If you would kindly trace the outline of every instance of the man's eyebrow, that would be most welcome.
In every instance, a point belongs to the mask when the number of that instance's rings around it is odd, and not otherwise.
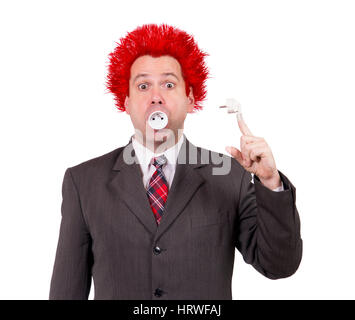
[[[134,79],[133,80],[133,84],[138,78],[142,77],[146,77],[149,75],[147,74],[142,73],[137,75],[136,75]]]
[[[174,76],[179,82],[179,79],[177,75],[176,75],[172,72],[165,72],[167,73],[162,73],[162,75],[167,76],[171,76],[169,75]]]

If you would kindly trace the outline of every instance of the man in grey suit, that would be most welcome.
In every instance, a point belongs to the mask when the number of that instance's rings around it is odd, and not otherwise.
[[[67,169],[64,176],[62,191],[63,196],[60,232],[50,289],[49,299],[88,299],[92,277],[95,285],[95,299],[142,299],[146,300],[199,299],[232,299],[231,285],[235,248],[240,251],[245,261],[269,279],[287,278],[297,270],[302,256],[302,240],[300,234],[300,221],[296,206],[296,190],[286,176],[277,169],[270,147],[263,138],[254,136],[240,116],[237,122],[242,133],[240,150],[234,147],[226,147],[232,157],[194,146],[183,133],[184,121],[187,114],[201,108],[200,103],[206,95],[204,82],[207,77],[207,69],[204,63],[204,53],[199,49],[191,36],[176,28],[165,25],[145,25],[129,33],[120,42],[110,57],[108,88],[114,93],[118,108],[130,115],[135,131],[127,145]],[[148,126],[152,112],[161,112],[169,119],[163,130]]]

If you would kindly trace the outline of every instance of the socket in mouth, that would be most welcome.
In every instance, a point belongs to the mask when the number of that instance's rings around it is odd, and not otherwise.
[[[160,110],[155,110],[157,111],[153,111],[148,117],[148,123],[152,129],[158,130],[162,129],[166,127],[168,123],[168,117],[166,113]]]

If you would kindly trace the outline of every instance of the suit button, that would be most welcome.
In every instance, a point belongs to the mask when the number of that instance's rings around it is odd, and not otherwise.
[[[155,296],[157,297],[161,297],[163,293],[163,290],[159,288],[157,288],[154,293]]]
[[[154,254],[156,254],[157,255],[161,253],[161,249],[157,246],[156,247],[155,246],[153,250]]]

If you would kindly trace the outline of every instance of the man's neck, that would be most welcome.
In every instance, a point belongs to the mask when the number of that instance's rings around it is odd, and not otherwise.
[[[179,133],[175,135],[174,136],[174,137],[171,136],[168,140],[164,139],[163,141],[147,141],[146,138],[135,134],[134,137],[135,140],[154,153],[161,153],[177,144],[183,133],[182,131],[179,131]]]

